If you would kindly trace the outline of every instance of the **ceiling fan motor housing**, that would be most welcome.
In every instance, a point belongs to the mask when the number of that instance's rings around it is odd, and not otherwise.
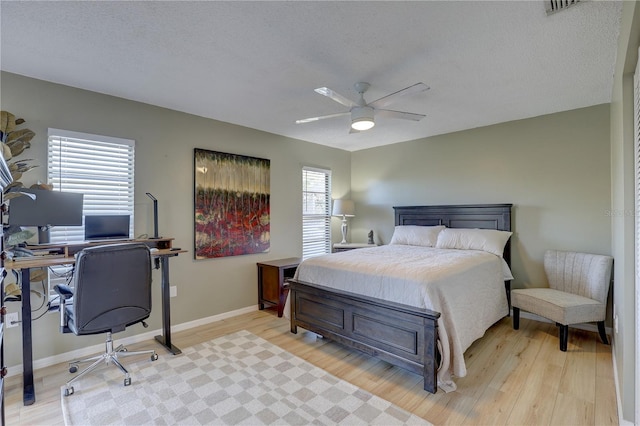
[[[357,93],[358,93],[361,95],[365,93],[368,89],[370,86],[370,84],[366,82],[359,82],[354,84],[354,87]]]

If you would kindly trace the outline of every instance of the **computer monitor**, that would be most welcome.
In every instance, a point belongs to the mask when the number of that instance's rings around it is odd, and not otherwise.
[[[83,194],[39,189],[26,189],[22,188],[15,191],[33,194],[35,199],[27,195],[22,195],[11,199],[9,203],[9,225],[26,226],[37,226],[39,230],[39,240],[40,244],[49,243],[48,230],[50,226],[81,226],[83,218]]]
[[[85,240],[91,241],[92,240],[119,239],[129,239],[130,215],[85,215]]]

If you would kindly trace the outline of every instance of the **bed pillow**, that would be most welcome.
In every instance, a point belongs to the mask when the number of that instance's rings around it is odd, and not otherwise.
[[[505,245],[512,234],[512,232],[487,229],[466,229],[460,228],[456,229],[446,228],[439,233],[436,245],[437,248],[458,249],[482,250],[496,255],[502,257]]]
[[[405,225],[407,226],[395,226],[394,232],[390,242],[391,245],[409,245],[431,247],[435,246],[440,232],[446,227],[442,225],[432,226]]]

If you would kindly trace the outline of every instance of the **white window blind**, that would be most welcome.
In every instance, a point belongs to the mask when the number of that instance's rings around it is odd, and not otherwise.
[[[133,236],[134,194],[134,141],[125,139],[79,133],[56,129],[49,129],[48,150],[48,183],[53,184],[54,190],[66,192],[84,193],[83,216],[92,215],[126,214],[131,216],[130,227],[130,236]],[[84,240],[84,227],[66,227],[58,226],[51,229],[51,243]]]
[[[134,209],[134,160],[135,142],[131,140],[53,129],[48,130],[48,158],[47,163],[48,183],[53,185],[53,191],[83,193],[83,223],[85,215],[107,215],[112,214],[131,215],[129,237],[133,237]],[[50,243],[75,242],[84,241],[84,226],[55,226],[50,229]],[[54,285],[67,282],[69,278],[69,268],[52,266],[49,270],[49,296],[52,301],[57,300],[57,295],[53,290]]]
[[[330,227],[331,213],[331,171],[327,170],[307,167],[303,167],[303,255],[303,259],[331,252],[331,231]]]

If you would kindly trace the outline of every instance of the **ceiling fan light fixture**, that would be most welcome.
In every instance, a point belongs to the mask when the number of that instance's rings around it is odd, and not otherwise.
[[[372,107],[364,106],[362,107],[356,107],[352,109],[351,114],[352,121],[351,126],[354,130],[363,131],[371,129],[375,125],[374,118],[374,111]]]
[[[373,119],[361,118],[362,119],[353,120],[351,126],[354,130],[363,131],[368,130],[374,127],[375,123]]]
[[[315,88],[315,92],[319,94],[327,97],[340,104],[349,108],[348,111],[308,118],[296,120],[296,124],[308,123],[331,118],[347,116],[351,115],[351,131],[348,133],[355,133],[368,130],[375,126],[375,122],[374,115],[378,113],[380,117],[418,121],[422,119],[426,116],[421,114],[399,111],[385,109],[385,107],[395,102],[402,97],[424,91],[430,88],[421,82],[395,92],[369,103],[364,99],[364,94],[370,86],[367,82],[359,82],[354,85],[355,90],[359,95],[359,99],[355,102],[348,98],[326,87]]]

